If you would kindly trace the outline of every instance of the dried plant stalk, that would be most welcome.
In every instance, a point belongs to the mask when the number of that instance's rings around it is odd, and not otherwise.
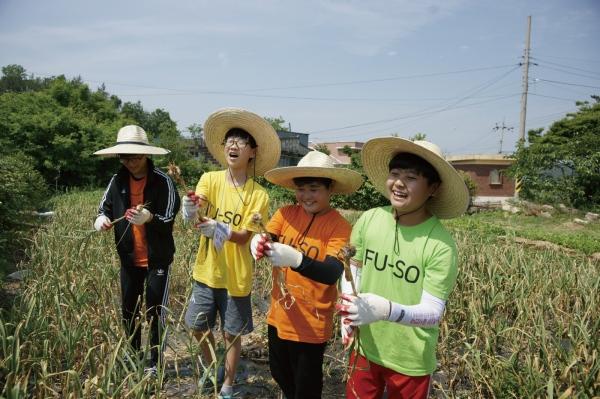
[[[278,286],[281,294],[285,299],[288,295],[291,297],[292,303],[296,300],[289,292],[285,283],[285,276],[282,268],[277,267],[274,271],[275,273],[275,282]],[[272,242],[271,237],[266,228],[263,222],[262,215],[258,213],[254,213],[252,217],[251,221],[258,226],[259,234],[265,234],[268,242]]]
[[[344,277],[351,285],[352,291],[355,296],[358,294],[357,291],[352,273],[350,265],[350,260],[356,253],[356,247],[349,245],[345,245],[347,246],[342,247],[338,253],[338,259],[343,262],[344,270]]]
[[[186,194],[189,192],[188,189],[187,185],[185,181],[181,175],[181,169],[174,163],[172,162],[171,161],[167,167],[167,174],[172,177],[175,182],[179,185],[180,185]]]
[[[147,203],[141,204],[139,204],[135,207],[137,211],[141,211],[142,209],[147,207],[150,203],[148,201]],[[111,225],[113,225],[122,220],[127,216],[125,215],[122,216],[110,222]]]

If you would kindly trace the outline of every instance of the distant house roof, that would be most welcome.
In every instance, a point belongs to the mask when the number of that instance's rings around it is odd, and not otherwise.
[[[505,165],[512,165],[515,161],[515,159],[509,156],[501,154],[470,154],[468,155],[457,155],[447,156],[446,159],[449,163],[454,164],[482,164]]]

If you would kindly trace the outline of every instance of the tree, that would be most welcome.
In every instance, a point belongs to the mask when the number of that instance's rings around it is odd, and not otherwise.
[[[593,104],[587,101],[575,103],[579,108],[577,112],[569,114],[564,118],[556,122],[544,133],[542,129],[530,130],[528,136],[530,145],[526,147],[524,143],[520,142],[514,155],[516,161],[509,170],[509,174],[522,179],[522,190],[520,195],[524,198],[542,202],[563,203],[582,208],[597,208],[600,204],[600,96],[592,96]]]
[[[419,132],[414,135],[415,136],[411,136],[410,135],[409,140],[414,141],[421,141],[426,140],[426,134]]]
[[[202,125],[194,123],[187,128],[190,133],[192,139],[195,140],[199,140],[202,136],[203,129]]]
[[[149,112],[145,111],[140,102],[122,104],[119,98],[106,92],[103,85],[94,92],[80,78],[68,79],[61,75],[42,81],[28,77],[23,67],[16,65],[2,67],[3,75],[0,79],[0,148],[0,157],[19,151],[30,158],[34,168],[43,176],[47,184],[53,187],[95,185],[104,184],[117,165],[116,161],[106,160],[92,155],[96,150],[113,145],[119,128],[128,124],[138,124],[147,131],[150,140],[171,150],[168,157],[157,158],[158,163],[168,160],[181,160],[191,157],[175,123],[166,111],[159,109]],[[114,166],[106,167],[109,162],[114,162]]]
[[[265,117],[264,119],[271,124],[272,127],[277,131],[290,131],[289,125],[287,126],[286,127],[286,122],[281,116],[273,118],[274,117]]]
[[[324,144],[323,143],[319,143],[315,145],[314,145],[313,149],[320,152],[330,155],[330,151],[328,147]]]

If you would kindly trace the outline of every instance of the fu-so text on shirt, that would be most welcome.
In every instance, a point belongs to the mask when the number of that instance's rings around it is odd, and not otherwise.
[[[414,265],[407,265],[402,259],[394,260],[392,256],[387,254],[383,254],[366,248],[363,268],[372,265],[378,271],[382,272],[386,270],[391,270],[392,275],[397,278],[404,279],[406,282],[414,284],[419,280],[420,274],[420,269]]]
[[[305,242],[301,242],[299,245],[297,242],[293,242],[298,238],[282,236],[279,236],[278,239],[280,243],[289,245],[303,253],[307,257],[314,259],[319,259],[319,247],[312,246]]]
[[[218,220],[224,223],[232,225],[238,227],[242,222],[243,216],[240,214],[229,211],[225,211],[222,215],[219,208],[216,208],[214,214],[211,215],[211,211],[210,207],[208,213],[212,219]]]

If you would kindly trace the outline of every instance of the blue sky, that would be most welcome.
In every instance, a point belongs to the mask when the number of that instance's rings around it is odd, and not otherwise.
[[[149,1],[0,0],[0,65],[19,64],[37,76],[80,76],[94,89],[104,82],[108,91],[127,101],[140,101],[146,110],[161,108],[168,111],[183,132],[193,123],[202,123],[211,112],[225,106],[243,107],[264,116],[283,117],[294,131],[309,133],[312,142],[341,141],[364,141],[372,137],[394,134],[407,138],[420,131],[449,154],[498,153],[500,133],[492,128],[503,123],[514,130],[505,130],[502,151],[511,151],[518,137],[522,74],[519,64],[524,51],[527,16],[532,15],[531,55],[535,64],[530,70],[527,128],[544,127],[576,109],[575,102],[600,92],[600,0],[500,1],[483,0],[313,1],[248,0],[244,1]]]

